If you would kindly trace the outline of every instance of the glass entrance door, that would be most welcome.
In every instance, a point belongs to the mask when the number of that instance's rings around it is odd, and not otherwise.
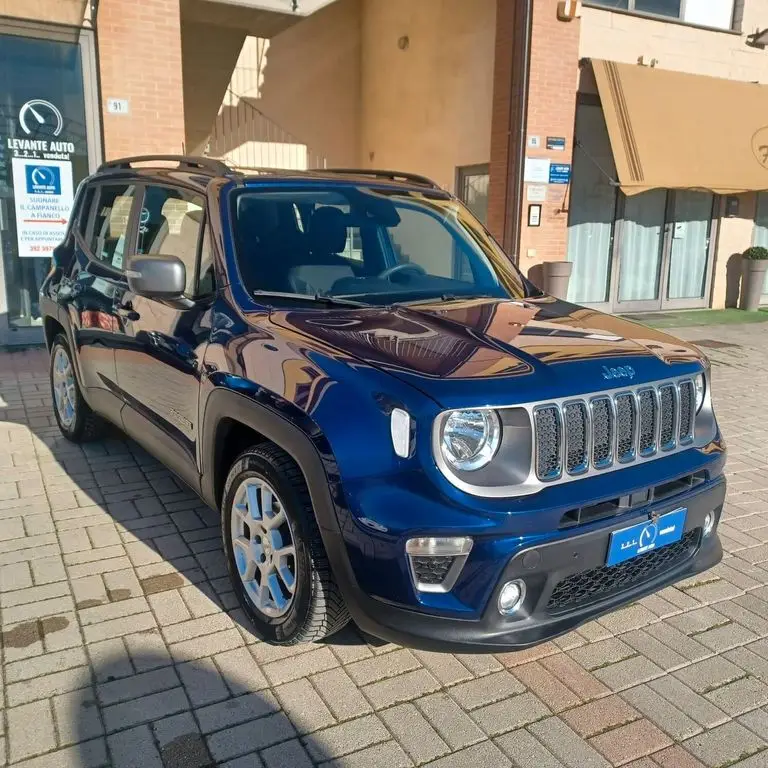
[[[700,305],[706,296],[714,195],[710,192],[681,190],[673,192],[668,276],[665,303],[667,307]]]
[[[614,257],[618,264],[618,279],[612,306],[614,312],[641,311],[703,307],[707,305],[711,273],[711,238],[715,198],[710,192],[685,190],[654,190],[625,198]]]
[[[667,199],[666,190],[655,190],[625,198],[618,250],[619,272],[617,299],[619,311],[659,309],[660,305],[660,283],[664,246],[664,235]]]
[[[63,238],[77,185],[98,162],[94,118],[97,113],[93,74],[95,70],[90,34],[85,31],[60,29],[51,32],[39,26],[8,22],[0,25],[0,202],[0,344],[31,343],[42,340],[38,294],[42,281],[49,270],[52,251]]]

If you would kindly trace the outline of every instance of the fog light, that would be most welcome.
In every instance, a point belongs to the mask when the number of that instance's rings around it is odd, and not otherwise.
[[[498,608],[500,613],[504,615],[509,615],[515,613],[523,603],[525,595],[525,583],[521,580],[507,582],[501,589],[498,600]]]
[[[708,536],[714,529],[716,517],[714,512],[710,510],[706,515],[704,520],[703,529],[704,536]]]

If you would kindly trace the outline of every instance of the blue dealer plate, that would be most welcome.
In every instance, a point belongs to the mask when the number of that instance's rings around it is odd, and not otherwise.
[[[613,532],[611,536],[606,562],[607,566],[615,565],[658,548],[671,544],[680,540],[684,532],[687,508],[680,508],[657,518],[655,522],[650,520]]]

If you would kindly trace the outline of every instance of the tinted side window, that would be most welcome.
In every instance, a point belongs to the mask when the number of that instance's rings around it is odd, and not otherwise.
[[[136,253],[144,255],[160,255],[177,257],[184,263],[186,271],[186,295],[195,295],[196,268],[198,261],[201,230],[204,212],[204,200],[202,196],[180,189],[147,185],[140,214]]]
[[[132,203],[135,192],[135,185],[104,185],[100,187],[90,244],[89,245],[93,258],[103,264],[122,270],[124,253]]]
[[[91,211],[96,195],[96,187],[92,186],[88,186],[83,190],[82,201],[77,221],[77,230],[84,239],[87,235],[87,229]]]

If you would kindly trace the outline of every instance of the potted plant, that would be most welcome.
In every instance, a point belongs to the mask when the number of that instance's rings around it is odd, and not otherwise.
[[[747,249],[742,256],[742,280],[740,302],[740,309],[752,311],[758,310],[765,280],[765,275],[768,268],[768,249],[760,246],[754,246]]]

